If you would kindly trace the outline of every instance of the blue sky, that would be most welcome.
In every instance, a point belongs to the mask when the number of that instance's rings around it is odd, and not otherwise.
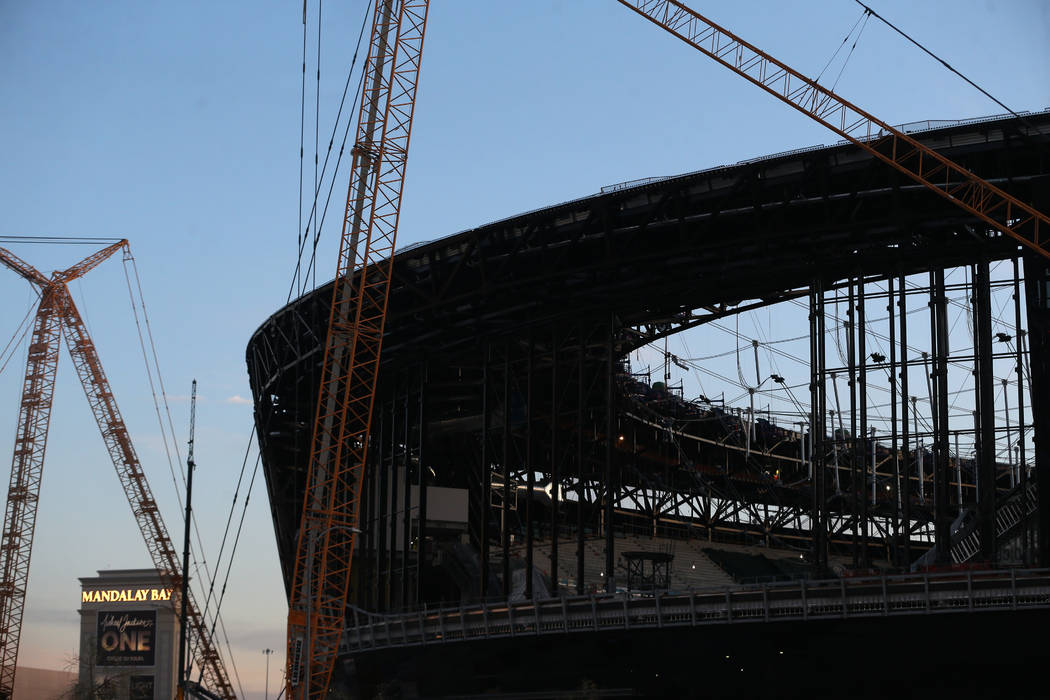
[[[298,209],[302,5],[293,2],[0,2],[0,120],[4,135],[0,235],[109,236],[129,238],[139,267],[180,445],[187,439],[189,382],[199,379],[196,504],[210,564],[216,554],[252,424],[243,348],[254,329],[285,301],[295,261]],[[433,3],[427,35],[398,244],[439,237],[530,209],[597,192],[604,185],[643,177],[673,174],[838,139],[611,0],[456,0]],[[77,645],[77,578],[104,568],[136,568],[150,563],[66,355],[61,363],[44,478],[20,662],[60,669]],[[1036,0],[940,1],[874,0],[873,6],[1017,111],[1050,107],[1050,4]],[[976,117],[1002,110],[877,21],[870,21],[838,85],[837,92],[890,123]],[[174,537],[181,537],[180,517],[146,380],[120,261],[113,259],[73,286]],[[263,697],[265,647],[279,650],[270,661],[272,692],[283,664],[285,606],[265,494],[259,475],[223,609],[239,674],[248,697]],[[861,13],[853,1],[694,2],[694,7],[805,74],[818,73]],[[364,9],[363,0],[324,3],[321,48],[320,138],[322,159]],[[25,355],[22,347],[0,377],[0,455],[10,454]],[[0,345],[6,343],[34,299],[26,282],[0,274]],[[75,263],[89,248],[21,245],[10,248],[45,272]],[[345,177],[339,177],[320,248],[319,282],[332,276],[338,223],[345,196]],[[312,190],[317,3],[310,1],[306,179]]]

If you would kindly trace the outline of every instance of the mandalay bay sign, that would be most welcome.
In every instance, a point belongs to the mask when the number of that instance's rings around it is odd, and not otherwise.
[[[82,591],[82,603],[146,602],[163,602],[171,600],[172,589],[156,588],[124,588],[126,589],[90,590]]]

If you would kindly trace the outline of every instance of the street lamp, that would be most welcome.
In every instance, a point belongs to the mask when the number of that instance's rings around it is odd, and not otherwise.
[[[311,664],[312,651],[310,626],[313,612],[312,587],[312,574],[316,543],[319,538],[335,530],[343,530],[351,534],[358,534],[362,532],[359,528],[345,525],[333,525],[308,536],[307,566],[304,575],[304,587],[306,591],[306,596],[305,643],[306,659],[303,697],[307,699],[310,697]]]
[[[265,683],[264,700],[268,700],[268,682],[269,676],[268,672],[269,666],[269,658],[274,652],[274,650],[268,648],[261,651],[266,657],[266,670]]]

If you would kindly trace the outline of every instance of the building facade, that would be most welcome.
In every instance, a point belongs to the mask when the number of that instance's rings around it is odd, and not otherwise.
[[[106,688],[121,700],[163,700],[175,696],[177,681],[179,623],[174,604],[177,597],[155,569],[98,571],[98,577],[81,578],[79,682],[81,688]]]

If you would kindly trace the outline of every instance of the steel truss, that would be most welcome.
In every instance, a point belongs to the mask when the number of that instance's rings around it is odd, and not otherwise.
[[[383,466],[370,460],[365,480],[368,519],[386,521],[386,542],[379,548],[379,532],[363,535],[361,559],[382,561],[384,602],[377,601],[376,570],[362,592],[376,609],[427,602],[426,568],[444,558],[436,534],[418,539],[429,551],[419,558],[409,544],[407,598],[402,580],[403,527],[395,526],[397,545],[391,548],[390,519],[404,519],[403,472],[402,443],[408,422],[408,481],[469,490],[468,540],[478,558],[461,572],[471,596],[504,596],[504,569],[528,558],[528,536],[547,550],[552,532],[560,533],[550,555],[561,568],[621,527],[667,535],[704,534],[811,548],[808,540],[794,537],[814,521],[821,544],[812,553],[856,554],[856,565],[889,556],[899,566],[916,560],[936,540],[934,484],[949,480],[947,511],[955,518],[958,498],[954,469],[963,468],[963,502],[977,499],[972,474],[981,460],[957,460],[944,450],[944,426],[914,428],[911,395],[927,395],[923,374],[972,364],[975,355],[1004,363],[1012,355],[1000,345],[982,349],[913,347],[926,321],[915,310],[939,295],[901,284],[934,270],[1013,258],[1017,248],[946,205],[930,204],[915,187],[844,148],[809,151],[622,189],[499,222],[409,250],[394,261],[384,372],[374,419],[385,421]],[[721,415],[722,432],[703,443],[665,428],[666,441],[633,439],[660,424],[659,413],[644,412],[626,388],[630,372],[619,360],[630,350],[666,335],[781,299],[804,300],[815,288],[820,304],[851,307],[844,322],[852,363],[823,358],[813,378],[815,403],[825,403],[790,439],[748,444],[738,415]],[[282,559],[295,495],[300,492],[305,395],[317,357],[309,319],[327,317],[324,288],[290,305],[260,328],[247,354]],[[947,140],[952,154],[977,172],[992,173],[1009,161],[1012,186],[1036,194],[1041,186],[1028,150],[1013,148],[1009,127],[995,123],[972,135],[961,128],[916,137]],[[878,383],[892,391],[894,435],[862,436],[861,397]],[[860,295],[869,309],[885,303],[894,318],[881,328],[892,336],[886,361],[866,360]],[[856,395],[857,412],[845,411],[841,419],[850,437],[834,435],[834,382]],[[1040,422],[1027,397],[1011,400],[1012,428]],[[724,229],[770,232],[746,251]],[[816,341],[836,326],[826,309],[814,316]],[[972,439],[975,430],[951,423],[947,441]],[[761,476],[778,468],[790,477],[773,486]],[[923,441],[924,481],[917,477],[918,440]],[[569,576],[575,588],[610,583]],[[385,515],[369,491],[384,489]],[[879,498],[869,502],[873,466]],[[703,468],[729,461],[726,475]],[[412,540],[419,537],[419,517],[411,515]],[[1038,559],[1034,537],[1028,536],[1028,557]],[[1032,337],[1033,383],[1040,381]],[[813,466],[818,478],[798,484]],[[964,293],[946,281],[948,297]]]

